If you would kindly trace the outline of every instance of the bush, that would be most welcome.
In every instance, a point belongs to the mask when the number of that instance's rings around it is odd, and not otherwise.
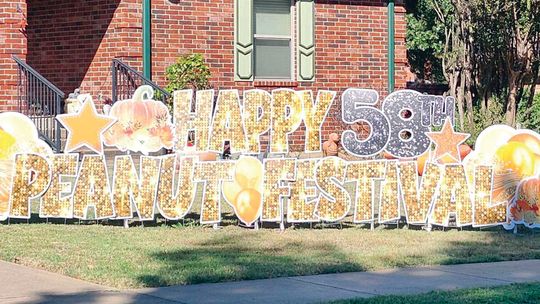
[[[522,98],[518,106],[517,120],[520,128],[530,129],[539,133],[540,129],[540,94],[535,94],[532,105],[530,107],[527,103],[528,99],[528,94],[524,94],[524,98]]]
[[[505,124],[505,116],[502,104],[501,97],[493,97],[494,99],[488,108],[482,111],[479,107],[475,107],[473,113],[473,118],[474,124],[472,127],[465,118],[464,124],[464,128],[462,130],[459,126],[458,119],[456,116],[456,128],[461,132],[469,133],[471,136],[468,138],[467,143],[472,146],[473,146],[479,134],[485,129],[490,126],[498,124]],[[457,117],[457,110],[456,115]]]
[[[458,122],[456,122],[456,127],[463,132],[470,133],[471,136],[466,143],[473,144],[480,133],[489,126],[497,124],[506,124],[505,116],[505,112],[503,107],[504,103],[503,95],[494,97],[489,108],[483,111],[479,107],[475,107],[473,119],[474,119],[474,126],[470,126],[465,120],[463,131],[459,126]],[[517,124],[519,129],[529,129],[538,132],[540,131],[540,94],[535,95],[531,106],[528,105],[528,93],[526,92],[518,103]]]
[[[198,90],[210,88],[209,79],[211,74],[209,68],[205,62],[202,54],[190,54],[179,57],[175,63],[166,68],[166,76],[168,83],[166,90],[171,93],[176,90],[189,89]]]

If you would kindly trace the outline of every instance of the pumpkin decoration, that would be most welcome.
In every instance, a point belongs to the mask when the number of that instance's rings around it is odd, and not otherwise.
[[[520,183],[515,197],[510,206],[510,219],[516,223],[522,223],[530,226],[540,226],[540,178],[535,177],[533,178],[527,179]]]
[[[228,203],[232,206],[238,218],[245,224],[250,226],[259,218],[262,208],[263,165],[257,158],[251,157],[241,157],[234,167],[234,181],[230,182],[223,182],[223,195]]]
[[[147,154],[151,152],[156,152],[163,148],[171,149],[173,145],[173,132],[171,118],[167,106],[161,102],[152,99],[154,94],[153,89],[149,86],[145,85],[138,88],[135,92],[132,99],[120,101],[114,104],[111,109],[109,115],[116,118],[117,122],[107,131],[104,134],[104,141],[106,145],[116,147],[122,151],[142,152],[143,154]]]

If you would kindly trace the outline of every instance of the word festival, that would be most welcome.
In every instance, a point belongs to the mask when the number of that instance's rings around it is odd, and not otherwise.
[[[153,89],[142,85],[130,99],[117,102],[105,113],[98,111],[91,97],[87,96],[76,111],[55,117],[68,133],[63,154],[54,153],[38,136],[36,128],[27,116],[11,112],[0,113],[0,119],[7,126],[0,129],[2,140],[0,151],[1,180],[0,219],[16,218],[29,219],[33,204],[39,204],[39,216],[43,218],[74,218],[84,220],[119,219],[155,220],[157,213],[169,220],[180,220],[191,212],[200,212],[200,224],[219,224],[222,219],[222,206],[229,203],[240,221],[249,226],[257,226],[259,222],[294,223],[335,222],[369,223],[396,223],[404,218],[409,225],[468,226],[478,227],[500,225],[510,230],[518,224],[532,228],[540,226],[539,196],[540,192],[540,135],[532,131],[500,125],[491,126],[480,133],[472,149],[464,143],[471,137],[454,129],[454,98],[426,95],[410,90],[395,91],[380,102],[378,92],[368,89],[350,89],[340,92],[340,100],[336,100],[336,92],[322,90],[318,92],[277,89],[270,92],[256,89],[243,92],[242,98],[237,90],[203,91],[182,90],[173,93],[172,114],[165,104],[153,99]],[[333,103],[339,103],[345,130],[336,130],[324,144],[322,128]],[[292,157],[289,148],[289,135],[303,125],[305,129],[305,149],[302,157]],[[352,128],[356,123],[369,127],[369,135],[362,137]],[[107,160],[103,146],[113,147],[123,152]],[[233,159],[215,159],[225,145],[229,148]],[[345,157],[327,151],[326,144],[337,146]],[[160,151],[175,151],[161,156],[150,156]],[[200,211],[193,206],[201,200]]]

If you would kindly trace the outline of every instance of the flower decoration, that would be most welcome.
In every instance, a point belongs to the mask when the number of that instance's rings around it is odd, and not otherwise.
[[[170,149],[173,145],[173,127],[170,114],[166,105],[159,101],[153,100],[154,90],[149,86],[145,85],[138,88],[135,92],[132,99],[120,101],[115,103],[110,110],[109,115],[119,120],[104,134],[105,144],[109,146],[115,146],[122,151],[142,152],[143,154],[147,154],[151,152],[156,152],[162,148]]]

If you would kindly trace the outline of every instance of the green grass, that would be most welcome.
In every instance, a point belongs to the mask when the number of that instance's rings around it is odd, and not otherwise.
[[[128,229],[112,225],[15,224],[0,226],[0,259],[51,271],[97,283],[120,288],[130,288],[267,278],[286,276],[373,270],[398,267],[500,261],[540,258],[540,234],[531,232],[517,235],[497,229],[490,231],[426,231],[399,229],[377,229],[373,231],[363,228],[288,229],[281,233],[278,229],[266,228],[257,231],[240,228],[231,224],[219,230],[198,226],[177,226],[160,225],[152,227],[132,227]]]
[[[532,284],[514,284],[505,286],[488,288],[465,289],[463,290],[439,292],[432,292],[418,295],[402,296],[384,296],[365,299],[359,299],[331,302],[333,304],[429,304],[433,303],[444,304],[465,304],[469,303],[474,304],[502,303],[509,304],[525,304],[540,303],[540,283]]]

